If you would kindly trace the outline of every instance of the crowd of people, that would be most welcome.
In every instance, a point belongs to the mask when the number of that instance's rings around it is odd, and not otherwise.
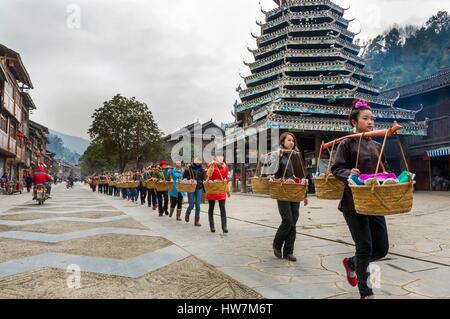
[[[86,179],[93,192],[97,192],[110,196],[121,198],[137,204],[146,205],[160,216],[167,216],[172,218],[176,211],[176,221],[182,221],[183,202],[187,196],[188,205],[184,214],[184,219],[187,224],[191,221],[191,214],[194,210],[194,225],[200,228],[200,207],[204,196],[209,205],[208,213],[210,230],[215,233],[214,210],[217,201],[220,209],[222,232],[228,233],[227,221],[225,205],[226,199],[231,196],[229,190],[219,193],[209,194],[205,192],[204,183],[223,179],[228,185],[228,167],[224,160],[223,156],[218,156],[210,164],[204,167],[200,159],[196,157],[192,163],[186,164],[176,160],[171,167],[166,161],[138,170],[121,173],[108,172],[91,176]],[[196,186],[189,192],[178,191],[177,186],[180,183],[192,184]],[[155,183],[168,182],[173,183],[170,190],[158,190]],[[148,186],[148,181],[154,181],[153,186]]]
[[[350,285],[358,288],[362,299],[371,299],[374,295],[372,288],[368,283],[370,274],[368,270],[370,263],[384,258],[389,252],[389,239],[386,221],[383,215],[376,216],[360,214],[356,211],[354,199],[348,181],[351,176],[360,176],[378,171],[378,162],[388,168],[384,156],[379,155],[383,147],[371,138],[363,138],[364,134],[374,130],[375,118],[370,105],[363,101],[358,100],[353,103],[349,119],[350,126],[361,135],[360,139],[346,139],[339,144],[330,168],[332,175],[344,184],[343,194],[338,209],[342,212],[355,244],[355,255],[344,258],[342,262]],[[205,186],[210,181],[228,179],[228,168],[222,157],[218,157],[204,169],[198,158],[188,166],[176,161],[172,168],[165,161],[140,171],[122,173],[110,173],[90,177],[88,181],[95,193],[98,184],[98,192],[113,196],[120,196],[134,202],[140,201],[143,206],[147,197],[148,206],[158,210],[160,216],[167,215],[172,218],[176,208],[176,217],[180,222],[183,199],[187,193],[177,191],[177,184],[187,180],[195,180],[196,188],[187,194],[189,203],[185,213],[185,221],[189,223],[191,211],[195,208],[195,225],[200,227],[200,205]],[[288,132],[281,134],[279,151],[272,152],[268,164],[271,172],[270,181],[277,183],[296,183],[307,186],[307,177],[298,143],[294,134]],[[273,241],[273,252],[276,257],[295,262],[294,249],[301,203],[297,200],[277,200],[278,210],[282,221]],[[209,206],[208,213],[211,232],[215,232],[213,213],[217,201],[219,206],[223,232],[228,233],[225,203],[230,194],[228,190],[220,193],[205,193]],[[145,187],[145,180],[172,181],[174,186],[168,191],[160,191]],[[111,182],[135,182],[132,187],[120,187]],[[304,206],[308,205],[308,196],[302,199]],[[291,155],[297,154],[299,159]]]

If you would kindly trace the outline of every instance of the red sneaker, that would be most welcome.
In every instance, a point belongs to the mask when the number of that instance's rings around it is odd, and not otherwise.
[[[356,287],[358,283],[358,280],[356,275],[354,271],[351,270],[348,264],[348,258],[346,258],[343,260],[343,264],[345,268],[347,277],[347,280],[352,287]]]
[[[153,210],[156,210],[157,207],[155,206],[153,206]]]

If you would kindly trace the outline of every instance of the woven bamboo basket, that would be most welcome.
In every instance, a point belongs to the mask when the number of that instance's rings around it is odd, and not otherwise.
[[[194,193],[196,191],[197,185],[197,184],[178,183],[177,183],[176,188],[177,188],[177,192],[179,192]]]
[[[229,191],[228,182],[225,180],[217,167],[213,167],[217,169],[221,178],[221,181],[217,180],[213,182],[209,180],[208,180],[204,182],[205,193],[211,195],[215,195],[225,193]]]
[[[267,177],[253,177],[251,181],[252,189],[254,193],[270,195],[270,187],[269,178]]]
[[[173,187],[173,182],[163,181],[159,182],[156,182],[156,183],[155,187],[158,192],[163,192],[171,190]]]
[[[308,189],[308,184],[286,183],[285,180],[286,175],[289,164],[291,165],[293,172],[294,170],[291,159],[293,154],[296,153],[300,156],[300,162],[303,174],[303,176],[307,176],[301,152],[287,151],[290,153],[289,158],[282,177],[281,180],[269,181],[271,198],[281,201],[294,202],[302,202],[306,197]]]
[[[338,200],[342,199],[343,194],[344,190],[344,184],[336,178],[331,174],[331,164],[333,160],[333,153],[336,143],[333,142],[331,151],[328,149],[330,156],[326,173],[325,172],[325,177],[314,178],[313,181],[315,189],[316,197],[320,199],[329,200]],[[324,142],[322,145],[319,156],[319,161],[322,155]]]
[[[267,177],[263,177],[262,175],[261,162],[261,157],[259,157],[258,158],[258,162],[256,170],[255,175],[251,180],[252,189],[253,193],[263,194],[268,195],[270,195],[270,191],[269,178]],[[269,154],[264,154],[266,155],[261,156],[264,157],[264,165],[266,164],[269,157]]]
[[[408,213],[412,210],[413,204],[414,181],[401,184],[366,186],[356,186],[350,185],[355,205],[355,208],[358,213],[363,215],[378,216],[384,216]]]
[[[156,187],[156,180],[150,179],[151,180],[147,180],[145,183],[145,187],[148,189],[155,189]]]
[[[293,202],[302,202],[306,197],[307,192],[308,188],[307,185],[286,183],[283,181],[269,181],[271,198],[282,201]]]
[[[413,197],[415,181],[414,181],[411,176],[409,182],[400,184],[379,185],[375,179],[372,185],[360,186],[350,185],[355,205],[356,212],[362,215],[379,216],[384,216],[408,213],[412,210],[413,204]],[[375,172],[375,176],[379,171],[381,165],[385,172],[386,170],[383,164],[382,158],[388,138],[389,130],[387,130],[381,150],[381,151],[378,155],[378,149],[375,147],[378,157],[378,162]],[[396,135],[405,167],[408,172],[409,170],[409,166],[402,146],[398,135]],[[358,147],[357,164],[358,165],[360,147]]]
[[[328,175],[327,177],[321,178],[314,178],[313,181],[317,198],[327,200],[338,200],[342,199],[343,194],[344,190],[344,184],[332,175]]]
[[[223,180],[223,181],[208,182],[208,181],[204,183],[205,193],[211,195],[215,195],[225,193],[228,191],[227,182]]]
[[[128,182],[128,188],[135,188],[139,187],[140,182],[138,181],[131,181],[133,182]]]

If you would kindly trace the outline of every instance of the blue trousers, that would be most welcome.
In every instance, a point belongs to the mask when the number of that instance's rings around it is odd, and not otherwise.
[[[189,205],[187,209],[186,214],[188,214],[189,215],[194,207],[195,205],[195,216],[198,217],[200,216],[200,207],[203,193],[203,189],[201,188],[199,189],[198,189],[193,193],[188,193],[188,197]]]

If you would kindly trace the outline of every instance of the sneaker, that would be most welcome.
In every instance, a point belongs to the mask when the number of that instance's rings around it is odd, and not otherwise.
[[[287,259],[288,261],[295,262],[297,261],[297,258],[292,254],[286,254],[285,256],[284,254],[284,259]]]
[[[355,271],[352,271],[348,264],[348,258],[346,258],[343,260],[343,264],[345,268],[347,277],[347,280],[352,287],[356,287],[358,283],[357,277]]]

